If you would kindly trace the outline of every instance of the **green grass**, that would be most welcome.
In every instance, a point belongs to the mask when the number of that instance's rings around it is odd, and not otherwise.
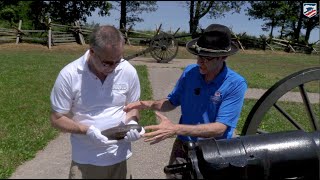
[[[0,111],[0,122],[2,125],[0,151],[1,149],[0,160],[0,178],[8,178],[18,165],[27,160],[34,157],[35,153],[46,145],[48,140],[52,139],[57,135],[57,131],[51,128],[49,120],[50,106],[49,97],[52,86],[59,69],[67,63],[67,59],[72,57],[63,57],[60,55],[51,55],[40,53],[17,52],[11,54],[1,53],[0,81],[1,83],[0,95],[1,99],[0,102],[1,106]]]
[[[50,102],[49,98],[51,89],[60,70],[68,63],[82,55],[86,47],[78,46],[71,48],[59,48],[59,46],[54,46],[50,51],[46,47],[26,48],[22,45],[18,45],[11,48],[0,49],[0,121],[1,125],[0,138],[0,178],[9,178],[18,166],[27,160],[31,159],[35,156],[36,152],[44,148],[48,142],[58,135],[58,131],[52,128],[49,121],[50,107]],[[250,88],[263,88],[267,89],[285,76],[306,68],[320,65],[319,60],[319,56],[315,56],[296,54],[270,54],[266,53],[254,54],[239,53],[227,60],[228,65],[233,69],[243,75],[247,80]],[[276,110],[272,109],[266,115],[261,126],[264,129],[270,131],[281,131],[292,128],[289,124],[283,121],[283,117]],[[301,103],[280,103],[289,113],[309,130],[308,121],[307,117]],[[152,91],[148,77],[146,66],[136,66],[139,75],[141,86],[141,100],[147,100],[152,99]],[[245,102],[237,129],[240,133],[247,117],[256,100],[245,100]],[[145,110],[141,112],[141,124],[144,126],[156,123],[154,112],[149,110]],[[179,48],[177,58],[195,58],[183,48]],[[319,83],[312,84],[307,87],[308,92],[315,92],[319,93]],[[313,107],[318,118],[320,114],[319,109],[319,104],[315,104]],[[134,50],[129,50],[125,53],[134,53]]]
[[[277,82],[287,76],[304,69],[317,66],[319,67],[320,63],[319,56],[312,55],[298,54],[266,54],[268,53],[260,54],[248,54],[240,53],[230,57],[227,61],[229,67],[236,71],[246,78],[249,88],[257,88],[268,89]],[[308,84],[307,88],[308,92],[319,92],[319,81],[315,81],[315,82]]]
[[[261,124],[259,125],[259,129],[261,129],[271,133],[272,132],[286,131],[293,130],[297,130],[280,112],[273,107],[271,107],[264,116],[261,120]],[[308,132],[314,131],[312,128],[310,119],[307,115],[307,112],[305,108],[303,103],[291,102],[283,102],[279,101],[281,102],[277,102],[277,105],[281,107],[286,112],[303,127],[304,130]],[[248,115],[252,109],[255,104],[257,100],[246,99],[239,120],[237,128],[238,133],[242,133],[243,127]],[[315,116],[320,121],[320,104],[318,103],[316,104],[312,104],[312,108]]]
[[[291,74],[308,68],[315,67],[320,67],[320,57],[316,55],[296,54],[277,54],[260,51],[260,53],[254,54],[249,54],[241,52],[235,55],[228,58],[226,62],[229,67],[243,76],[247,81],[249,88],[255,88],[268,89],[272,86],[277,82]],[[320,91],[319,81],[314,81],[306,84],[305,83],[307,92],[319,93]],[[188,54],[185,49],[182,49],[179,56],[183,58]],[[196,57],[189,55],[189,58],[193,58],[195,59],[194,63],[196,63]],[[292,91],[299,91],[297,88]]]
[[[0,60],[1,64],[0,69],[0,122],[1,126],[0,137],[0,178],[9,178],[16,168],[25,161],[34,157],[36,152],[44,148],[50,140],[57,136],[58,131],[51,127],[49,119],[50,109],[50,92],[56,78],[60,70],[68,63],[79,56],[75,53],[67,54],[68,53],[42,52],[18,51],[14,53],[6,52],[0,52]],[[152,99],[152,93],[147,73],[146,66],[136,66],[140,78],[141,86],[141,99]],[[155,123],[155,116],[153,112],[144,110],[141,114],[141,123],[144,125]]]
[[[143,66],[135,66],[136,68],[138,73],[141,86],[141,100],[148,100],[152,99],[152,88],[150,82],[148,78],[148,73],[147,68],[144,64]],[[156,122],[154,111],[150,110],[141,110],[140,112],[141,120],[139,124],[143,126],[149,125],[151,124],[155,124]]]

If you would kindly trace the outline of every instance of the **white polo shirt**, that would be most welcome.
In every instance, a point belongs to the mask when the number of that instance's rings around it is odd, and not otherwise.
[[[50,98],[52,109],[57,112],[68,115],[73,120],[89,126],[93,125],[102,131],[106,129],[124,124],[126,114],[123,110],[125,104],[139,100],[140,96],[140,82],[135,68],[127,61],[123,59],[113,72],[108,75],[103,84],[88,68],[87,59],[89,55],[89,49],[83,56],[65,66],[60,72],[53,87]],[[84,134],[71,134],[72,158],[75,162],[83,164],[91,164],[101,166],[106,166],[115,164],[127,159],[132,155],[131,148],[131,144],[121,140],[116,145],[98,146]]]

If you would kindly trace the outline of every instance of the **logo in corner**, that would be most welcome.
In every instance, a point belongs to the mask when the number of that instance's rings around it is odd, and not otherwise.
[[[303,14],[308,17],[310,18],[316,15],[317,15],[317,3],[303,3]]]

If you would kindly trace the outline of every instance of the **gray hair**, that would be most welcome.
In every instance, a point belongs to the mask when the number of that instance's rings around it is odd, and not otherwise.
[[[101,50],[102,49],[106,47],[108,45],[115,46],[124,45],[125,41],[122,33],[117,29],[113,26],[109,25],[103,25],[105,26],[100,26],[94,29],[90,36],[89,40],[89,44],[92,48]]]

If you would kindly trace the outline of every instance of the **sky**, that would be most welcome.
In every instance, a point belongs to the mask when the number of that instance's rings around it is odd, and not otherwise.
[[[184,31],[189,33],[189,11],[184,1],[157,1],[158,8],[157,11],[146,13],[142,13],[139,17],[145,20],[144,21],[136,24],[133,28],[135,30],[155,30],[162,23],[162,31],[170,31],[175,32],[179,28],[180,28],[179,32]],[[233,32],[237,34],[246,32],[247,35],[255,36],[259,37],[259,35],[268,35],[271,31],[262,31],[262,25],[265,23],[261,20],[249,20],[249,16],[245,16],[245,12],[243,7],[240,13],[230,13],[226,14],[224,18],[212,19],[207,15],[200,19],[200,27],[204,29],[209,25],[215,23],[222,24],[230,28]],[[120,12],[116,10],[111,10],[111,16],[103,17],[99,16],[96,9],[90,18],[89,16],[86,22],[90,24],[91,22],[98,23],[101,25],[107,25],[105,24],[113,25],[119,29]],[[309,42],[315,42],[319,40],[320,33],[319,29],[313,29],[310,36]],[[274,29],[274,35],[279,35],[279,29]],[[305,31],[303,30],[300,32],[305,33]]]

